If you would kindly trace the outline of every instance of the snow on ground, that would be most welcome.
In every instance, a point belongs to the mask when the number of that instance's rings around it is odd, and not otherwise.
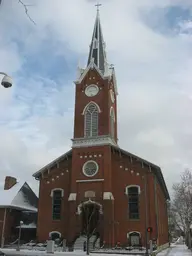
[[[192,252],[191,251],[187,249],[186,245],[180,244],[176,244],[178,245],[173,245],[172,247],[165,250],[157,254],[157,256],[192,256]],[[13,256],[22,256],[26,255],[33,256],[43,256],[48,255],[50,256],[50,254],[48,254],[44,251],[35,251],[23,250],[19,251],[19,252],[14,249],[0,249],[0,251],[4,252],[6,254],[4,255]],[[76,251],[74,252],[56,252],[53,254],[51,255],[58,256],[79,256],[86,255],[86,253],[81,251]],[[91,256],[105,256],[108,254],[106,253],[104,254],[90,253]],[[114,256],[118,256],[121,254],[110,254]],[[132,254],[132,256],[139,256],[136,254]],[[128,255],[131,256],[131,254]]]
[[[173,246],[171,250],[168,254],[168,256],[192,256],[192,251],[188,249],[186,245],[180,244]],[[162,254],[163,255],[159,254],[158,254],[158,256],[165,256]]]

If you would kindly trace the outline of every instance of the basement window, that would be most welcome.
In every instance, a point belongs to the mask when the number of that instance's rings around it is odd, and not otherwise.
[[[60,190],[55,190],[54,192],[53,190],[52,205],[52,216],[53,220],[60,220],[61,218],[61,214],[62,198],[62,191]]]

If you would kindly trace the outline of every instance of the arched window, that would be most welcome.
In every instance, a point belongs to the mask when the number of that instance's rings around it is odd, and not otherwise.
[[[112,138],[114,138],[115,134],[115,115],[114,110],[115,109],[111,108],[110,113],[110,120],[111,134]]]
[[[141,245],[141,236],[140,232],[134,231],[130,232],[127,234],[127,237],[129,241],[129,246],[137,247]]]
[[[52,201],[52,219],[55,220],[60,220],[61,218],[61,210],[62,204],[63,190],[61,189],[54,189],[51,191]]]
[[[85,128],[84,133],[85,137],[93,137],[98,136],[98,118],[99,110],[96,104],[92,103],[91,103],[86,107],[84,115],[84,122]]]
[[[49,238],[50,236],[51,240],[55,240],[59,238],[61,238],[61,233],[57,231],[53,231],[49,233]]]
[[[126,188],[126,193],[128,196],[128,202],[129,214],[129,218],[132,219],[139,219],[139,201],[140,187],[135,185],[131,185]]]

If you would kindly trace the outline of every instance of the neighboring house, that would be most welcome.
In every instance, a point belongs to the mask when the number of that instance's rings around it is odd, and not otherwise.
[[[7,176],[5,179],[4,188],[0,190],[0,229],[1,247],[8,243],[13,242],[18,238],[18,233],[19,229],[20,221],[23,221],[21,236],[21,240],[28,241],[32,239],[35,239],[36,235],[37,210],[38,206],[38,198],[36,195],[27,183],[21,184],[13,177]]]
[[[91,43],[87,67],[79,70],[79,74],[76,82],[74,128],[74,135],[72,141],[72,149],[41,169],[33,175],[40,182],[38,215],[37,238],[41,243],[51,237],[60,237],[67,240],[69,246],[78,240],[83,244],[83,237],[79,237],[85,232],[85,210],[82,211],[83,203],[87,201],[86,208],[88,213],[96,209],[92,216],[90,229],[100,238],[101,243],[105,242],[108,246],[113,246],[118,242],[122,245],[145,246],[147,227],[152,227],[152,232],[146,237],[157,241],[158,245],[167,245],[169,241],[168,234],[167,200],[169,200],[169,194],[160,167],[122,149],[118,146],[117,121],[117,85],[113,66],[109,66],[106,57],[105,45],[101,28],[99,13],[96,20]],[[128,109],[124,115],[129,115]],[[126,95],[128,102],[130,96]]]

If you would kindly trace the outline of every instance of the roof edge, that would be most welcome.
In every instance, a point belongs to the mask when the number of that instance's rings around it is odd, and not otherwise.
[[[32,176],[36,178],[40,178],[39,177],[41,174],[42,173],[46,170],[50,168],[54,163],[59,161],[64,157],[71,154],[72,153],[72,149],[70,149],[70,150],[60,156],[52,161],[48,164],[43,167],[38,171],[33,174]]]
[[[170,200],[170,196],[164,179],[161,169],[159,166],[152,163],[142,158],[138,157],[138,156],[128,152],[123,149],[119,147],[113,146],[113,145],[110,147],[117,149],[115,150],[119,150],[123,152],[123,153],[133,157],[134,158],[135,158],[148,165],[156,169],[158,173],[153,173],[156,175],[157,179],[160,183],[162,186],[163,191],[167,200]]]

